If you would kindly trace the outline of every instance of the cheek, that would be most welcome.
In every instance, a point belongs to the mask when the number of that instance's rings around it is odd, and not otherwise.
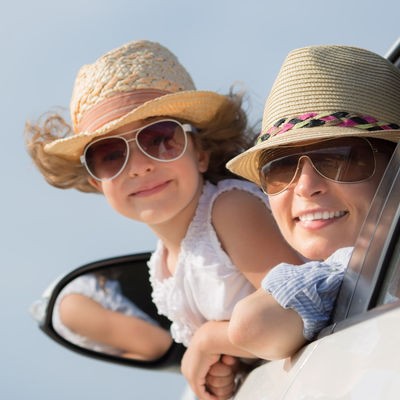
[[[288,225],[291,219],[291,212],[290,214],[291,206],[291,199],[288,194],[288,190],[282,193],[275,196],[269,196],[269,200],[271,208],[272,213],[278,225],[279,229],[283,230],[286,225]]]
[[[110,182],[103,182],[101,186],[101,191],[109,204],[110,204],[114,209],[116,204],[118,204],[118,198],[117,194],[118,192],[114,185]]]
[[[348,201],[353,202],[357,203],[358,202],[368,203],[368,208],[375,194],[381,180],[384,170],[380,168],[381,169],[377,169],[373,177],[367,181],[363,182],[359,184],[355,184],[354,187],[349,186],[350,192],[346,195],[350,200]]]
[[[199,173],[203,173],[207,171],[209,164],[210,155],[208,151],[201,149],[201,143],[195,143],[192,137],[189,136],[188,146],[186,151],[186,155],[196,164],[196,168]]]

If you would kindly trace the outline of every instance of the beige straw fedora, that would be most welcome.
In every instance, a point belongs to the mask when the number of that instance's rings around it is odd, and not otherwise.
[[[197,124],[208,122],[228,100],[226,96],[210,91],[197,91],[189,74],[170,51],[158,43],[143,40],[129,43],[107,53],[90,65],[85,65],[80,69],[76,78],[70,105],[71,116],[74,134],[45,145],[44,149],[46,153],[73,160],[79,159],[85,146],[93,139],[129,123],[151,117],[160,116],[174,117]]]
[[[259,184],[258,163],[260,153],[264,150],[306,141],[346,136],[358,136],[380,138],[397,142],[400,136],[400,71],[386,59],[372,52],[355,47],[331,45],[305,47],[290,52],[283,64],[265,104],[261,133],[253,147],[229,161],[227,167],[234,173]]]

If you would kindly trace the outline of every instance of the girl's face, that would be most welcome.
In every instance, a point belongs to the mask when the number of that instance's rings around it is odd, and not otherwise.
[[[315,260],[325,259],[335,251],[340,248],[354,245],[360,229],[369,209],[370,204],[388,161],[387,156],[381,153],[376,153],[376,167],[375,174],[366,181],[359,183],[339,183],[328,180],[317,173],[308,159],[303,159],[297,178],[287,189],[277,195],[269,196],[270,203],[273,214],[283,235],[291,246],[307,258]]]
[[[202,190],[203,182],[202,173],[207,170],[209,157],[207,153],[195,148],[192,138],[188,134],[188,145],[185,152],[179,159],[169,162],[159,162],[148,157],[138,149],[135,141],[130,142],[130,156],[126,166],[122,173],[112,180],[101,182],[90,178],[90,183],[98,190],[103,193],[111,206],[119,213],[129,218],[145,223],[151,227],[168,223],[174,223],[180,221],[183,217],[183,221],[190,221],[197,206],[197,202]],[[111,135],[118,135],[145,125],[141,122],[135,122],[111,132]]]

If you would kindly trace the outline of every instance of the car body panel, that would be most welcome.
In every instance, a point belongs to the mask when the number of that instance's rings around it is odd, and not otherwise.
[[[391,310],[363,321],[339,332],[321,339],[308,360],[303,366],[284,398],[285,400],[302,398],[313,399],[321,398],[328,399],[398,399],[400,395],[400,363],[398,358],[394,357],[394,350],[399,346],[400,307],[398,306]]]
[[[396,356],[399,346],[400,306],[382,306],[389,309],[350,327],[328,336],[310,344],[293,360],[289,359],[267,363],[251,373],[248,378],[235,397],[235,400],[262,399],[269,400],[330,399],[334,400],[343,399],[359,400],[372,399],[398,399],[400,395],[400,360]]]

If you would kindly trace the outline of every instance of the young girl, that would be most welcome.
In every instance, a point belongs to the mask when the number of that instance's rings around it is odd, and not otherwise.
[[[283,239],[268,209],[268,202],[255,184],[236,179],[225,168],[225,163],[248,146],[251,139],[239,95],[230,94],[225,96],[213,92],[196,90],[189,75],[172,53],[157,43],[140,41],[129,43],[102,56],[95,63],[81,67],[75,83],[71,103],[73,131],[59,115],[51,115],[42,122],[28,125],[28,148],[33,159],[48,182],[56,187],[103,193],[106,199],[116,211],[127,217],[147,224],[159,238],[158,246],[149,263],[154,300],[160,312],[172,320],[172,337],[189,347],[195,331],[211,322],[209,327],[225,344],[224,348],[211,356],[195,355],[198,380],[203,389],[205,398],[216,398],[207,393],[206,378],[210,366],[218,362],[222,353],[243,356],[248,354],[231,345],[227,337],[227,323],[236,302],[254,291],[269,268],[281,261],[299,263],[298,256]],[[226,397],[225,388],[219,388],[220,399]]]
[[[229,336],[234,343],[245,350],[267,360],[284,358],[291,355],[329,323],[331,312],[356,240],[378,185],[400,136],[400,71],[386,59],[367,50],[346,46],[312,46],[292,51],[285,60],[265,105],[262,131],[255,146],[228,162],[230,170],[260,185],[269,198],[273,214],[285,239],[301,254],[312,261],[299,267],[282,263],[268,272],[259,290],[237,304],[230,322]]]

